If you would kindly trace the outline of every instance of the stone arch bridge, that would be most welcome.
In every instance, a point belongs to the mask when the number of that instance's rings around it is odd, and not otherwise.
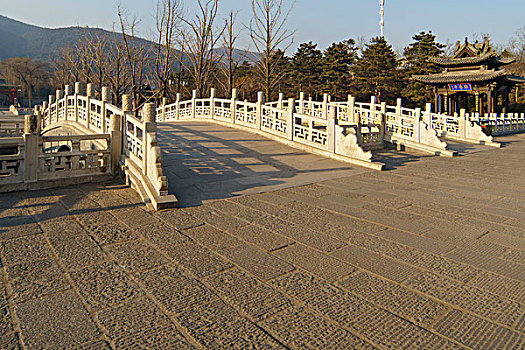
[[[182,143],[180,138],[174,147],[192,152],[188,147],[204,125],[216,125],[207,129],[208,133],[225,127],[274,141],[301,152],[331,159],[354,166],[383,170],[386,165],[374,158],[373,151],[381,150],[392,144],[433,155],[454,156],[457,152],[449,147],[450,141],[499,147],[498,143],[484,133],[482,127],[497,135],[525,131],[525,116],[516,114],[479,116],[462,113],[451,116],[433,113],[429,103],[424,110],[404,108],[399,98],[395,106],[377,102],[374,97],[367,103],[358,102],[351,96],[345,101],[332,101],[328,95],[320,102],[305,99],[302,92],[299,99],[287,99],[281,94],[278,101],[266,102],[261,92],[256,102],[239,101],[235,89],[230,99],[217,98],[213,88],[207,98],[197,98],[195,91],[192,99],[183,101],[178,94],[176,102],[170,104],[164,99],[160,107],[148,102],[138,113],[132,113],[131,96],[124,95],[121,107],[111,104],[111,91],[106,87],[102,87],[100,100],[94,98],[94,85],[75,83],[74,90],[68,84],[35,111],[34,116],[27,116],[23,136],[20,125],[0,124],[0,131],[12,137],[2,138],[0,147],[14,150],[0,156],[0,190],[27,189],[103,179],[120,172],[152,208],[159,209],[178,205],[178,200],[169,190],[168,178],[163,170],[182,159],[174,152],[165,151],[164,158],[158,140],[169,140],[174,134],[192,131],[193,135]],[[230,146],[235,154],[235,142],[215,137],[215,141],[222,141],[222,152]],[[173,179],[185,186],[184,175]],[[255,161],[264,168],[264,157]],[[210,189],[201,183],[200,187],[203,193]],[[274,166],[290,169],[285,163],[278,165]],[[260,182],[259,177],[245,181]],[[337,171],[345,171],[338,162]],[[232,174],[225,172],[218,175],[226,177]],[[185,198],[186,205],[195,203]],[[270,150],[276,143],[267,143]],[[302,181],[312,181],[307,176]],[[198,157],[191,161],[199,163]]]

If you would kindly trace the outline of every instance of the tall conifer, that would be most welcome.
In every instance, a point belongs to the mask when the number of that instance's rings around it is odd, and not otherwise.
[[[400,96],[403,85],[403,72],[399,69],[396,57],[391,45],[387,43],[384,38],[376,37],[365,47],[362,57],[358,59],[353,68],[354,77],[353,82],[356,96],[361,100],[368,99],[373,95],[381,101],[393,103],[396,98]]]
[[[438,66],[428,61],[429,57],[442,55],[445,45],[435,42],[436,37],[430,32],[422,32],[413,36],[414,42],[404,49],[405,64],[405,71],[408,77],[415,75],[424,75],[441,72],[441,70]],[[434,94],[431,88],[419,82],[409,79],[406,87],[403,91],[403,97],[407,100],[407,104],[416,107],[421,107],[426,103],[433,102]]]

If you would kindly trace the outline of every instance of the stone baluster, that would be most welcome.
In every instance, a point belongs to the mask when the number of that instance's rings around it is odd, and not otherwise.
[[[180,109],[181,95],[182,94],[178,93],[176,95],[176,114],[175,119],[178,120],[180,119]]]
[[[304,106],[305,94],[304,92],[300,92],[298,113],[300,114],[304,114]]]
[[[376,96],[371,96],[370,109],[370,110],[375,112],[376,110],[376,105],[377,99],[376,101]]]
[[[94,93],[94,88],[92,83],[88,83],[86,86],[86,111],[85,109],[86,117],[86,127],[91,130],[91,98],[93,97]]]
[[[68,98],[72,93],[72,89],[71,85],[67,84],[64,87],[64,97],[65,97],[64,101],[65,119],[65,120],[69,120],[68,109],[68,102],[69,104]]]
[[[196,104],[197,94],[197,90],[193,90],[192,93],[192,103],[191,101],[192,107],[192,118],[196,118]]]
[[[421,139],[420,137],[421,133],[420,131],[421,125],[421,108],[416,108],[415,111],[414,130],[414,141],[420,143]]]
[[[231,94],[231,102],[230,106],[231,112],[231,120],[232,124],[235,124],[236,120],[235,119],[236,111],[237,97],[237,93],[238,95],[237,89],[233,88]]]
[[[109,126],[109,131],[111,139],[111,164],[112,174],[115,175],[118,173],[120,160],[123,150],[123,120],[122,116],[114,112],[110,117]]]
[[[336,108],[331,108],[329,112],[327,123],[327,143],[328,151],[332,153],[335,153],[336,135],[336,127],[337,121]],[[312,137],[312,133],[310,130],[310,134]],[[312,130],[313,128],[313,124],[311,128]]]
[[[288,140],[293,140],[294,136],[294,132],[295,116],[294,117],[295,111],[295,100],[291,97],[288,101],[289,106],[287,116],[287,136]]]
[[[328,119],[328,106],[330,97],[326,92],[323,96],[322,113],[322,119]]]
[[[265,99],[264,93],[260,90],[257,94],[256,113],[256,129],[260,130],[262,125],[263,106]]]
[[[57,123],[59,120],[59,111],[63,109],[64,108],[64,104],[62,100],[64,95],[63,92],[63,90],[59,89],[57,89],[56,92],[56,108],[55,110]],[[62,103],[62,108],[61,106]]]
[[[467,138],[467,129],[466,114],[466,110],[464,109],[460,109],[459,120],[459,133],[462,137]]]
[[[48,111],[48,115],[47,117],[50,124],[52,123],[52,119],[53,115],[52,108],[55,101],[55,96],[51,95],[49,95],[48,98],[49,107]],[[56,111],[56,107],[55,105],[55,109]]]
[[[381,102],[381,109],[380,128],[379,126],[380,134],[380,140],[384,140],[384,138],[386,131],[386,115],[387,107],[386,102]]]
[[[211,88],[210,91],[210,113],[209,117],[213,120],[214,119],[215,111],[215,92],[216,94],[215,88]]]
[[[101,122],[102,132],[106,134],[106,130],[109,130],[109,125],[106,125],[106,120],[107,114],[106,105],[107,103],[111,103],[112,99],[112,95],[110,87],[104,86],[101,89]]]
[[[74,95],[74,110],[75,120],[77,123],[79,118],[78,115],[78,96],[82,94],[82,89],[83,87],[81,82],[75,82]]]
[[[161,118],[161,119],[163,123],[166,119],[166,106],[168,103],[168,101],[166,97],[163,97],[162,100]]]
[[[23,136],[24,140],[24,183],[35,183],[38,179],[39,144],[40,140],[38,116],[36,115],[25,115],[24,134]]]
[[[347,117],[348,121],[350,124],[354,124],[356,123],[355,116],[355,97],[351,96],[353,95],[348,95],[347,110]]]
[[[143,174],[147,176],[148,174],[148,165],[149,157],[154,156],[151,154],[151,147],[152,141],[156,141],[156,132],[157,128],[156,119],[156,109],[154,103],[146,103],[143,108],[142,111],[144,125],[143,136],[143,153],[142,151],[143,159]]]
[[[46,127],[48,122],[46,119],[47,119],[48,111],[49,106],[47,101],[43,101],[42,106],[43,113],[42,114],[42,128],[44,128]]]
[[[426,109],[424,114],[425,116],[425,121],[427,125],[431,128],[433,127],[432,124],[432,105],[431,103],[427,103],[426,105]]]
[[[396,103],[396,113],[397,115],[401,115],[402,111],[402,100],[401,98],[397,98]]]

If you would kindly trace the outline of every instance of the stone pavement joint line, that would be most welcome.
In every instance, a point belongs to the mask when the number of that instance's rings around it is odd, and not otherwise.
[[[392,170],[380,173],[356,168],[298,152],[283,154],[283,145],[265,152],[254,135],[244,139],[243,133],[217,131],[213,143],[208,139],[213,131],[202,126],[183,136],[196,142],[183,149],[164,148],[165,158],[174,160],[167,170],[168,176],[177,176],[180,186],[175,189],[185,208],[149,213],[133,190],[115,182],[2,195],[0,202],[0,348],[21,349],[525,349],[525,135],[515,135],[498,140],[507,142],[506,147],[466,155],[453,159],[421,156],[407,153],[406,161],[394,159]],[[163,139],[165,145],[176,140]],[[199,156],[207,161],[199,165]]]

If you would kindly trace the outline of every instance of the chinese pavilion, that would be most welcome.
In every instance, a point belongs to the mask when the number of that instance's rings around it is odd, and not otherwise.
[[[450,57],[431,57],[429,61],[444,68],[443,73],[424,75],[413,75],[413,79],[422,83],[434,86],[435,97],[434,106],[436,113],[442,113],[450,115],[463,109],[470,113],[504,113],[508,111],[509,93],[515,85],[525,83],[525,78],[511,75],[502,67],[516,61],[511,58],[502,58],[495,53],[490,46],[488,38],[484,38],[484,42],[471,44],[466,37],[464,44],[456,43],[454,55]]]

